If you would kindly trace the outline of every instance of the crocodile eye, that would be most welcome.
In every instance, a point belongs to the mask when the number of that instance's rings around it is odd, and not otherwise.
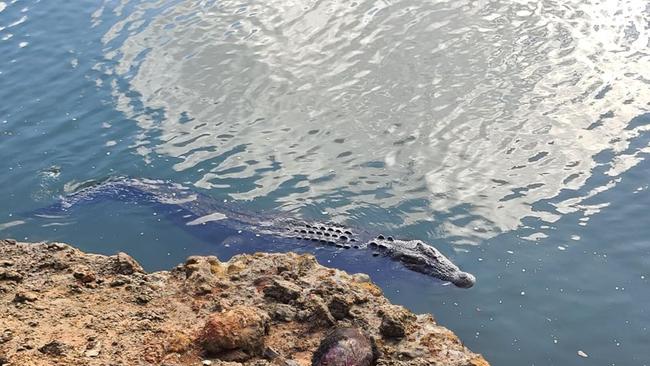
[[[391,242],[395,241],[394,240],[394,238],[390,236],[386,238],[388,239],[387,240]]]
[[[378,234],[377,239],[382,240],[386,239],[385,238],[383,235],[379,235]]]

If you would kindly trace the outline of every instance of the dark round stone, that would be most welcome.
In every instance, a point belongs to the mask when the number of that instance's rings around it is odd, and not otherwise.
[[[358,329],[349,327],[335,328],[322,340],[319,347],[312,357],[312,366],[369,366],[374,365],[378,355],[377,349],[374,340]]]

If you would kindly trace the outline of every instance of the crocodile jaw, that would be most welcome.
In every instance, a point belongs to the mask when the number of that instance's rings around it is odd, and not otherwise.
[[[400,240],[389,237],[379,236],[368,244],[370,248],[402,264],[408,269],[428,275],[444,281],[448,281],[461,288],[471,288],[475,283],[476,279],[472,274],[462,271],[452,262],[435,248],[419,240]]]

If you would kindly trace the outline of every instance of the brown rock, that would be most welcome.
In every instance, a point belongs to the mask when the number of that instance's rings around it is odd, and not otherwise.
[[[69,248],[71,247],[66,244],[62,243],[51,243],[47,244],[47,249],[54,251],[59,251],[64,250]]]
[[[26,291],[22,291],[17,293],[16,294],[13,301],[13,302],[18,303],[35,302],[38,298],[38,297],[35,293]]]
[[[141,267],[126,255],[108,257],[86,253],[62,244],[48,248],[48,244],[20,243],[13,245],[0,241],[0,270],[5,278],[0,283],[0,362],[15,365],[201,365],[204,360],[218,366],[310,366],[314,352],[334,325],[352,325],[370,339],[375,339],[382,356],[372,365],[383,366],[487,366],[482,358],[468,350],[452,332],[436,324],[432,316],[420,315],[411,323],[412,315],[403,308],[386,307],[389,302],[367,276],[349,274],[318,265],[312,257],[289,253],[238,255],[226,262],[220,262],[214,257],[194,257],[170,272],[137,273]],[[363,342],[363,336],[343,336],[326,349],[348,354]],[[386,337],[402,333],[408,335],[396,341]],[[196,296],[204,284],[206,295]],[[88,282],[94,274],[95,281]]]
[[[258,308],[249,306],[236,306],[227,311],[210,315],[200,335],[198,340],[204,350],[210,354],[216,355],[224,352],[237,350],[246,352],[247,356],[252,356],[262,351],[264,343],[264,338],[267,331],[269,316],[264,312]]]
[[[350,310],[352,305],[352,301],[348,298],[344,296],[340,295],[335,295],[331,300],[328,306],[329,311],[334,318],[338,320],[341,320],[350,315]]]
[[[7,281],[20,282],[23,280],[23,276],[19,273],[16,271],[4,269],[0,269],[0,281]]]
[[[313,326],[331,326],[336,324],[336,320],[330,312],[329,309],[321,297],[316,295],[311,295],[308,300],[306,305],[308,309],[308,317],[305,319]]]
[[[190,349],[192,344],[192,340],[187,334],[180,332],[174,332],[169,335],[165,343],[165,351],[172,353],[183,353]]]
[[[0,260],[0,267],[10,267],[14,265],[15,263],[14,261],[10,260],[6,260],[2,259],[4,260]]]
[[[402,338],[405,336],[407,327],[415,320],[415,316],[402,306],[394,305],[386,305],[380,309],[379,314],[381,316],[382,320],[380,327],[380,333],[387,338]]]
[[[264,293],[265,297],[274,299],[280,302],[284,303],[288,303],[292,301],[297,299],[300,295],[301,291],[300,287],[291,282],[283,280],[275,279],[270,285],[264,288]]]
[[[126,275],[131,275],[135,273],[143,273],[144,271],[142,267],[131,257],[125,253],[121,252],[114,256],[114,269],[115,273]]]
[[[83,283],[88,283],[96,281],[96,275],[92,272],[86,269],[79,269],[73,273],[73,277]]]
[[[13,332],[9,329],[5,329],[0,336],[0,345],[9,341],[13,339]]]
[[[67,353],[69,347],[65,344],[59,341],[54,340],[46,344],[38,349],[41,353],[46,354],[52,356],[61,356]]]

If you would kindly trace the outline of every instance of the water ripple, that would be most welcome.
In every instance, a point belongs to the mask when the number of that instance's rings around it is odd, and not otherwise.
[[[632,124],[647,111],[650,98],[649,12],[647,1],[432,1],[428,2],[352,1],[179,1],[124,2],[116,7],[109,1],[94,15],[97,25],[106,11],[122,17],[104,36],[107,60],[96,67],[128,84],[127,89],[114,82],[114,94],[119,108],[139,124],[142,132],[134,149],[149,161],[160,155],[175,158],[174,170],[191,173],[198,187],[223,190],[238,200],[274,196],[280,207],[290,210],[327,201],[330,214],[352,213],[363,204],[397,211],[404,225],[446,217],[438,233],[460,243],[472,243],[518,227],[527,216],[554,223],[562,214],[579,211],[588,216],[604,207],[584,205],[582,201],[616,185],[616,177],[637,164],[649,147],[628,148],[649,123]],[[580,191],[597,165],[609,165],[606,183],[540,210],[532,204],[555,197],[564,191]],[[596,162],[597,155],[608,150],[612,156],[608,161]],[[253,179],[254,185],[237,185]]]

